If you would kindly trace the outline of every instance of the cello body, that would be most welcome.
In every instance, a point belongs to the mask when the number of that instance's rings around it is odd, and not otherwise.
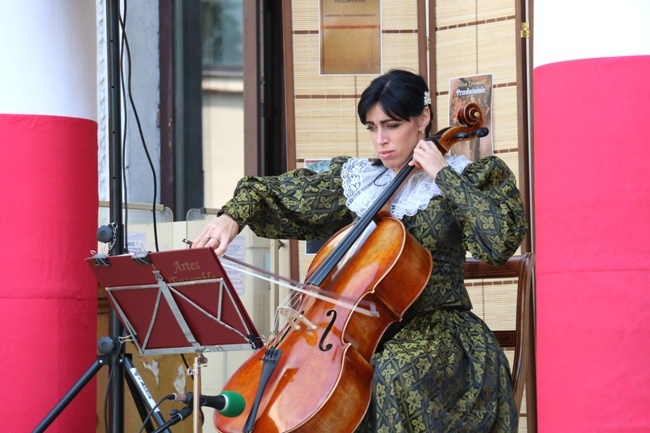
[[[350,299],[375,302],[379,317],[372,317],[321,299],[303,295],[298,311],[317,328],[311,329],[301,324],[299,330],[287,324],[280,335],[277,347],[282,353],[267,385],[259,407],[253,431],[266,433],[293,432],[316,433],[353,432],[363,419],[371,398],[373,369],[369,361],[388,326],[402,318],[403,314],[425,288],[432,268],[431,255],[406,230],[400,221],[388,216],[379,216],[376,227],[363,243],[363,247],[350,254],[326,279],[321,288]],[[242,393],[248,406],[254,401],[263,367],[262,359],[266,348],[261,348],[237,370],[223,388]],[[239,417],[227,418],[215,411],[215,426],[220,433],[242,433],[249,411],[245,410]],[[312,267],[323,261],[345,234],[343,230],[330,239],[320,250],[312,262]]]

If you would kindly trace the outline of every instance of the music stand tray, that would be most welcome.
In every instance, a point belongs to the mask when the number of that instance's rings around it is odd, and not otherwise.
[[[101,286],[107,291],[108,298],[141,355],[215,352],[219,351],[256,349],[263,346],[262,340],[218,258],[210,248],[189,249],[108,256],[99,254],[86,259]]]

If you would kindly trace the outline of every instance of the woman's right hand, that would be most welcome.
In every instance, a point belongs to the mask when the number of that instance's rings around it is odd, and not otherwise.
[[[239,225],[236,221],[226,214],[222,214],[211,221],[206,225],[198,237],[192,243],[191,248],[195,248],[212,247],[217,255],[223,255],[226,251],[227,247],[239,232]]]

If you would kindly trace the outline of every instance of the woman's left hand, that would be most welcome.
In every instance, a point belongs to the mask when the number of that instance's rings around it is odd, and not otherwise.
[[[430,141],[420,140],[413,150],[413,157],[410,165],[414,166],[414,167],[423,169],[431,178],[435,179],[439,171],[449,165],[442,154],[438,149],[435,143]]]

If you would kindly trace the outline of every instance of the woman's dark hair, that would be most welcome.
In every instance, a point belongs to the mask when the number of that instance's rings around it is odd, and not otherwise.
[[[425,92],[429,91],[427,84],[422,77],[409,71],[394,69],[374,79],[362,94],[358,104],[358,115],[362,124],[366,123],[367,112],[377,103],[391,119],[408,121],[411,117],[415,117],[421,114],[425,107],[424,100]],[[431,121],[425,129],[425,136],[430,135]],[[433,118],[433,112],[430,117]]]

